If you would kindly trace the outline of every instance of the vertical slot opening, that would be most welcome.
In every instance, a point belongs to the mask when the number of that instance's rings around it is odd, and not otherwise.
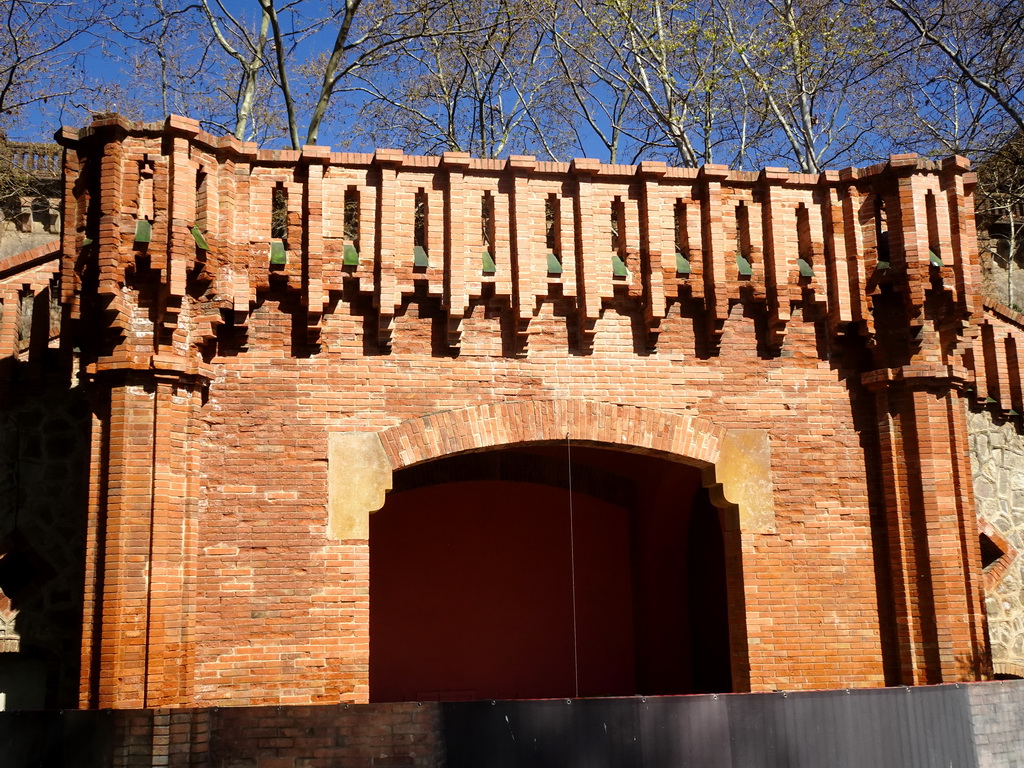
[[[936,199],[933,191],[928,191],[925,198],[926,206],[929,252],[929,262],[931,266],[939,267],[943,266],[942,255],[939,242],[939,231],[937,215]]]
[[[153,204],[153,188],[154,166],[153,161],[143,161],[139,163],[139,187],[138,218],[152,221],[154,217]]]
[[[154,219],[153,183],[154,165],[151,161],[140,161],[139,166],[138,202],[135,239],[135,243],[145,245],[152,241],[152,223]]]
[[[428,219],[427,196],[425,189],[421,188],[416,191],[414,202],[414,266],[424,268],[430,265],[427,248],[429,223]]]
[[[271,200],[271,245],[270,264],[279,266],[287,263],[288,235],[288,194],[284,184],[279,182],[273,188]]]
[[[749,220],[749,213],[745,204],[741,202],[735,209],[736,229],[736,260],[739,277],[744,278],[750,278],[753,273],[751,259],[751,244]]]
[[[191,227],[191,234],[199,251],[207,251],[209,247],[205,235],[207,228],[207,174],[200,169],[196,174],[195,207],[193,213],[193,223]]]
[[[561,274],[562,269],[561,218],[561,209],[559,197],[554,193],[550,193],[545,200],[545,231],[547,255],[547,270],[549,274]]]
[[[277,183],[274,188],[272,195],[271,226],[271,238],[281,240],[287,249],[288,223],[288,195],[287,191],[282,183]]]
[[[343,238],[344,246],[343,265],[348,266],[356,266],[359,262],[359,247],[360,223],[359,216],[360,198],[358,188],[351,186],[345,190],[343,207]]]
[[[674,204],[673,215],[673,227],[676,271],[677,275],[691,275],[689,234],[687,228],[687,206],[681,199],[677,199]]]
[[[998,361],[996,355],[996,342],[994,328],[989,322],[984,322],[981,326],[983,361],[988,395],[986,404],[997,404],[1003,397]]]
[[[358,190],[354,187],[348,187],[345,192],[344,199],[343,230],[343,239],[358,247],[360,228],[359,211],[360,199]]]
[[[613,252],[621,255],[623,236],[623,229],[622,222],[624,211],[624,206],[620,197],[616,196],[612,204],[610,219],[610,244]]]
[[[18,354],[24,353],[30,345],[34,311],[35,297],[34,291],[26,284],[18,293],[18,305],[16,347]]]
[[[98,204],[100,197],[99,183],[96,162],[87,157],[82,160],[80,172],[74,183],[73,192],[76,203],[75,230],[82,235],[82,247],[93,244],[98,236],[98,225],[100,213]]]
[[[801,278],[813,277],[813,248],[811,232],[809,211],[804,203],[800,203],[796,209],[798,249],[798,257],[797,262]]]
[[[1017,353],[1017,347],[1012,337],[1008,335],[1003,341],[1007,369],[1009,389],[1008,393],[1010,402],[1001,404],[1008,416],[1019,416],[1024,410],[1024,401],[1022,401],[1021,370]]]
[[[60,271],[49,280],[49,297],[50,301],[49,312],[49,338],[51,342],[59,339],[61,327],[62,313],[61,300],[61,278]]]
[[[496,264],[494,244],[495,238],[495,217],[494,198],[491,192],[487,191],[483,195],[481,203],[481,237],[483,245],[482,260],[482,268],[484,273],[490,274],[495,272]]]
[[[884,201],[880,195],[875,197],[875,240],[877,259],[877,269],[888,270],[891,265],[891,260],[888,231],[887,226],[887,219]]]
[[[626,277],[628,273],[624,258],[625,234],[624,228],[625,206],[620,196],[616,196],[612,202],[610,221],[610,243],[613,253],[613,275],[617,277]]]
[[[203,232],[207,232],[207,191],[208,181],[206,172],[200,170],[196,172],[195,189],[195,213],[194,224]]]

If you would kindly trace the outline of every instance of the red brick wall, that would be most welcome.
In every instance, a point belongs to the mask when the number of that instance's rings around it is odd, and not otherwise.
[[[598,164],[475,160],[454,152],[438,158],[330,153],[324,148],[273,152],[201,133],[193,121],[171,117],[166,125],[132,125],[113,117],[79,133],[67,132],[63,299],[96,401],[91,535],[95,544],[87,620],[82,701],[86,705],[299,704],[365,700],[368,694],[368,544],[327,537],[327,440],[331,432],[379,432],[394,469],[459,451],[571,437],[654,453],[699,467],[714,491],[716,454],[727,429],[766,429],[770,439],[775,522],[745,525],[743,511],[724,503],[734,677],[740,689],[807,688],[976,678],[986,671],[977,545],[960,389],[974,377],[971,349],[981,311],[970,192],[972,181],[961,158],[938,164],[899,155],[876,167],[820,175]],[[272,264],[271,214],[277,185],[288,192],[286,264]],[[486,192],[495,199],[494,274],[483,271],[480,202]],[[563,271],[548,273],[544,200],[559,200],[556,249]],[[427,267],[414,265],[417,199],[425,199]],[[345,238],[345,194],[358,192],[359,237]],[[153,223],[150,243],[135,241],[139,219]],[[358,248],[358,265],[343,265],[346,245]],[[677,271],[677,246],[692,272]],[[209,246],[196,246],[195,223]]]
[[[343,765],[358,768],[437,768],[444,765],[444,747],[441,729],[441,711],[437,704],[383,704],[325,707],[221,708],[211,718],[209,749],[217,764],[245,765],[257,768],[315,768]]]

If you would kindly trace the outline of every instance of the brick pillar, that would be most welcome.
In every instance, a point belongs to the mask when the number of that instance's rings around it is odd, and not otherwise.
[[[88,707],[125,708],[180,706],[191,702],[193,645],[191,621],[197,545],[193,479],[196,475],[192,433],[201,394],[194,378],[169,371],[111,371],[99,373],[93,383],[97,415],[93,440],[93,467],[106,467],[105,482],[91,487],[89,540],[97,543],[98,555],[90,561],[87,584],[81,705]]]
[[[881,459],[898,648],[899,682],[906,685],[974,680],[985,678],[989,669],[981,579],[979,541],[967,444],[965,405],[950,382],[934,372],[915,371],[909,368],[867,373],[865,382],[875,391]]]

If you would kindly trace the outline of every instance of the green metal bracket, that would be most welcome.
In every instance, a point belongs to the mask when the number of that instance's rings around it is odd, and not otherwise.
[[[994,397],[988,396],[985,401],[985,404],[997,404],[998,401],[993,398]]]
[[[944,263],[938,254],[933,250],[929,248],[929,261],[931,266],[938,267],[943,267]]]
[[[429,258],[426,249],[422,246],[414,246],[414,267],[429,267]]]
[[[626,277],[628,274],[628,270],[625,263],[619,254],[613,254],[612,259],[613,276],[618,277]]]
[[[496,266],[492,256],[488,250],[484,250],[482,253],[482,270],[484,274],[494,274],[496,270]]]
[[[92,238],[88,236],[83,237],[82,245],[83,247],[91,245],[94,242]]]
[[[198,247],[204,250],[209,250],[209,247],[203,233],[197,225],[193,225],[190,231],[195,242]]]
[[[548,252],[546,257],[548,274],[562,274],[563,270],[562,263],[554,252]]]
[[[891,263],[889,260],[880,258],[877,262],[876,269],[886,271],[891,268]]]
[[[682,253],[677,251],[675,255],[676,267],[676,271],[677,275],[690,275],[692,272],[691,266],[689,261]]]
[[[285,265],[287,262],[287,253],[283,241],[279,240],[272,240],[270,244],[271,245],[270,254],[270,265]]]
[[[737,252],[736,255],[736,261],[739,275],[742,277],[748,277],[752,276],[752,266],[749,260],[744,254]]]
[[[148,220],[142,219],[137,220],[134,242],[139,243],[150,243],[152,235],[152,224]]]
[[[797,262],[799,272],[801,277],[814,277],[814,273],[810,263],[802,257],[798,257]]]
[[[343,266],[359,266],[359,253],[355,246],[351,244],[347,244],[344,246],[343,259]]]

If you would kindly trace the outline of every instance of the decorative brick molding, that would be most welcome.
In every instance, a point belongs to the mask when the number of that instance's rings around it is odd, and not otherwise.
[[[452,454],[477,451],[500,446],[530,443],[562,443],[566,440],[617,447],[627,451],[649,453],[705,469],[716,464],[726,430],[703,418],[635,406],[583,400],[531,400],[498,403],[431,414],[406,421],[382,432],[379,436],[394,470]]]
[[[630,452],[646,453],[701,468],[719,506],[740,508],[740,527],[746,530],[771,530],[774,523],[768,433],[756,430],[726,430],[705,419],[652,409],[583,400],[534,400],[487,405],[432,414],[403,422],[380,433],[332,433],[329,446],[329,527],[335,539],[367,539],[368,531],[367,515],[383,506],[385,493],[391,488],[390,472],[451,455],[528,444],[582,443],[616,448]],[[722,449],[727,448],[727,461],[719,461]],[[382,467],[383,460],[390,464],[387,473]]]
[[[979,404],[1006,418],[1024,415],[1024,389],[1021,384],[1024,367],[1024,316],[1017,312],[996,302],[987,302],[985,306],[986,311],[979,325],[979,332],[973,336],[972,345],[967,359],[970,373],[968,383],[973,389],[973,399]]]
[[[61,256],[60,248],[61,244],[60,240],[53,241],[7,257],[0,260],[0,280],[12,274],[43,263],[52,261],[56,262]]]
[[[1008,675],[1024,679],[1024,663],[1000,662],[993,662],[993,673],[997,675]]]
[[[983,520],[979,520],[980,533],[990,539],[992,543],[1002,551],[1002,555],[985,569],[985,588],[987,592],[993,590],[1005,576],[1011,565],[1017,557],[1018,553],[1009,541],[998,532],[990,522]]]
[[[726,430],[705,418],[627,405],[585,400],[532,400],[500,403],[437,413],[409,420],[380,433],[380,440],[394,470],[450,455],[524,444],[573,442],[618,448],[630,452],[647,453],[703,469],[706,484],[713,488],[715,501],[723,507],[739,507],[741,529],[748,530],[771,530],[774,524],[771,472],[767,433],[762,430]],[[726,462],[719,461],[725,448]]]

